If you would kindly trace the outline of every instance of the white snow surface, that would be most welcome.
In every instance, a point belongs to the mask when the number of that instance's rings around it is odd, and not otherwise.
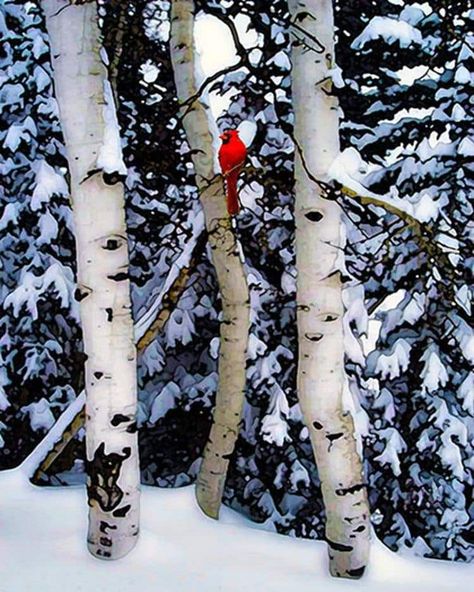
[[[331,578],[327,571],[326,546],[321,542],[292,538],[260,530],[252,523],[227,508],[223,508],[219,522],[206,518],[197,507],[192,486],[180,489],[162,489],[143,486],[142,493],[141,532],[137,547],[125,558],[110,563],[91,557],[86,548],[87,512],[85,488],[38,488],[28,483],[24,467],[0,473],[0,552],[2,559],[0,566],[0,590],[7,592],[83,592],[90,589],[99,592],[239,592],[245,590],[268,592],[312,592],[319,590],[326,592],[395,592],[444,591],[469,588],[468,584],[472,579],[472,566],[441,561],[413,558],[392,553],[377,541],[373,541],[370,566],[362,581],[350,581]]]

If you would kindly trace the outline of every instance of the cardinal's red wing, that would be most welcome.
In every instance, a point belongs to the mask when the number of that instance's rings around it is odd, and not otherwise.
[[[225,172],[225,158],[222,153],[222,147],[218,154],[218,158],[222,173],[223,172]]]
[[[232,167],[232,152],[227,145],[221,148],[218,155],[221,168],[222,172],[225,173],[229,171]]]

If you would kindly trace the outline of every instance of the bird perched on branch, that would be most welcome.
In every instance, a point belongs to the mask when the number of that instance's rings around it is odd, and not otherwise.
[[[219,136],[222,141],[218,156],[222,172],[225,179],[227,206],[228,213],[232,216],[238,214],[240,207],[237,188],[237,183],[239,174],[244,164],[247,154],[247,150],[245,145],[239,137],[239,132],[233,129],[226,131]]]

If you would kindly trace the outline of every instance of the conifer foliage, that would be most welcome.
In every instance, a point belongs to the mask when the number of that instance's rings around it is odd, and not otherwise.
[[[472,369],[474,337],[471,320],[472,283],[473,165],[472,81],[474,40],[472,13],[468,2],[433,2],[364,4],[361,17],[359,2],[340,9],[340,22],[343,77],[347,80],[340,97],[347,117],[342,136],[347,144],[357,149],[370,168],[364,183],[373,190],[403,200],[418,220],[433,229],[446,255],[438,260],[417,249],[404,232],[394,239],[385,257],[395,268],[376,262],[366,291],[370,297],[380,295],[387,277],[393,292],[400,290],[397,306],[377,315],[381,323],[379,338],[363,372],[366,379],[377,380],[375,388],[367,388],[364,405],[371,422],[366,444],[370,492],[376,531],[393,550],[406,545],[423,555],[456,560],[472,560],[474,553],[472,534],[472,515],[474,419]]]
[[[58,417],[74,399],[82,381],[83,363],[77,305],[74,299],[75,279],[74,239],[72,229],[65,160],[56,102],[53,96],[48,44],[39,8],[35,3],[7,0],[0,5],[0,148],[2,156],[0,163],[0,291],[0,468],[11,468],[20,463],[52,426]]]

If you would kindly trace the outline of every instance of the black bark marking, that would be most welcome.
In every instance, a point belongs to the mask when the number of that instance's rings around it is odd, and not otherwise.
[[[83,184],[85,182],[89,179],[93,177],[95,175],[101,172],[101,169],[97,168],[96,169],[92,169],[88,171],[86,175],[79,183],[79,185]]]
[[[94,377],[98,379],[99,380],[104,374],[103,372],[97,371],[98,372],[94,372]]]
[[[113,516],[118,518],[122,518],[126,516],[128,513],[131,507],[131,505],[126,505],[119,509],[114,510],[112,513]]]
[[[107,320],[108,322],[112,322],[113,318],[113,309],[111,308],[107,308],[105,309],[107,316]]]
[[[361,525],[355,529],[354,528],[354,532],[362,532],[366,529],[365,525]]]
[[[331,443],[336,440],[341,438],[344,434],[343,432],[339,432],[337,433],[331,434],[327,434],[326,437]]]
[[[121,182],[124,177],[124,176],[117,172],[108,173],[104,172],[103,173],[103,179],[105,184],[111,186],[112,186],[120,182]]]
[[[349,577],[360,578],[364,574],[365,570],[365,566],[362,566],[362,567],[350,570],[347,570],[347,575],[351,576]]]
[[[118,273],[113,275],[107,276],[108,278],[109,279],[113,281],[123,281],[128,279],[130,277],[129,276],[128,272],[120,272]]]
[[[341,544],[330,540],[331,539],[327,539],[327,542],[331,549],[338,551],[348,552],[353,550],[353,546]]]
[[[120,247],[120,243],[121,242],[116,239],[107,239],[106,243],[103,247],[104,250],[108,250],[112,251],[116,250]]]
[[[131,434],[136,433],[138,429],[137,423],[138,422],[134,421],[126,428],[126,432],[131,433]]]
[[[331,322],[336,320],[340,317],[338,315],[332,314],[327,314],[323,320],[323,322]]]
[[[309,221],[314,222],[318,222],[322,220],[323,219],[323,215],[321,212],[317,211],[312,211],[307,213],[306,212],[305,216]]]
[[[75,292],[74,293],[74,297],[77,302],[81,302],[83,300],[91,293],[91,289],[86,289],[76,288]]]
[[[115,427],[116,427],[122,423],[124,423],[132,421],[132,418],[128,416],[121,414],[115,414],[111,420],[111,424]]]
[[[313,423],[313,427],[318,430],[322,429],[323,427],[323,425],[317,421],[314,421]]]
[[[315,20],[315,16],[310,13],[306,11],[299,11],[295,16],[295,22],[299,22],[303,21],[307,18],[313,20]]]
[[[352,494],[364,489],[365,486],[364,483],[360,483],[347,488],[340,488],[335,490],[336,495],[341,496],[343,496],[347,494]]]
[[[111,547],[112,545],[112,540],[108,537],[100,537],[99,541],[101,545],[105,546],[106,547]]]
[[[323,338],[323,334],[319,333],[305,333],[305,335],[304,335],[306,339],[313,342],[317,342],[321,340]]]
[[[100,526],[99,528],[101,533],[107,534],[107,530],[115,530],[117,529],[117,525],[112,525],[104,521],[100,521]]]
[[[96,500],[103,512],[109,512],[115,509],[122,501],[124,494],[117,483],[121,470],[123,462],[131,456],[131,448],[127,447],[123,449],[122,454],[117,453],[105,454],[105,444],[102,442],[96,450],[92,461],[87,461],[87,473],[89,478],[88,489],[89,500]]]

